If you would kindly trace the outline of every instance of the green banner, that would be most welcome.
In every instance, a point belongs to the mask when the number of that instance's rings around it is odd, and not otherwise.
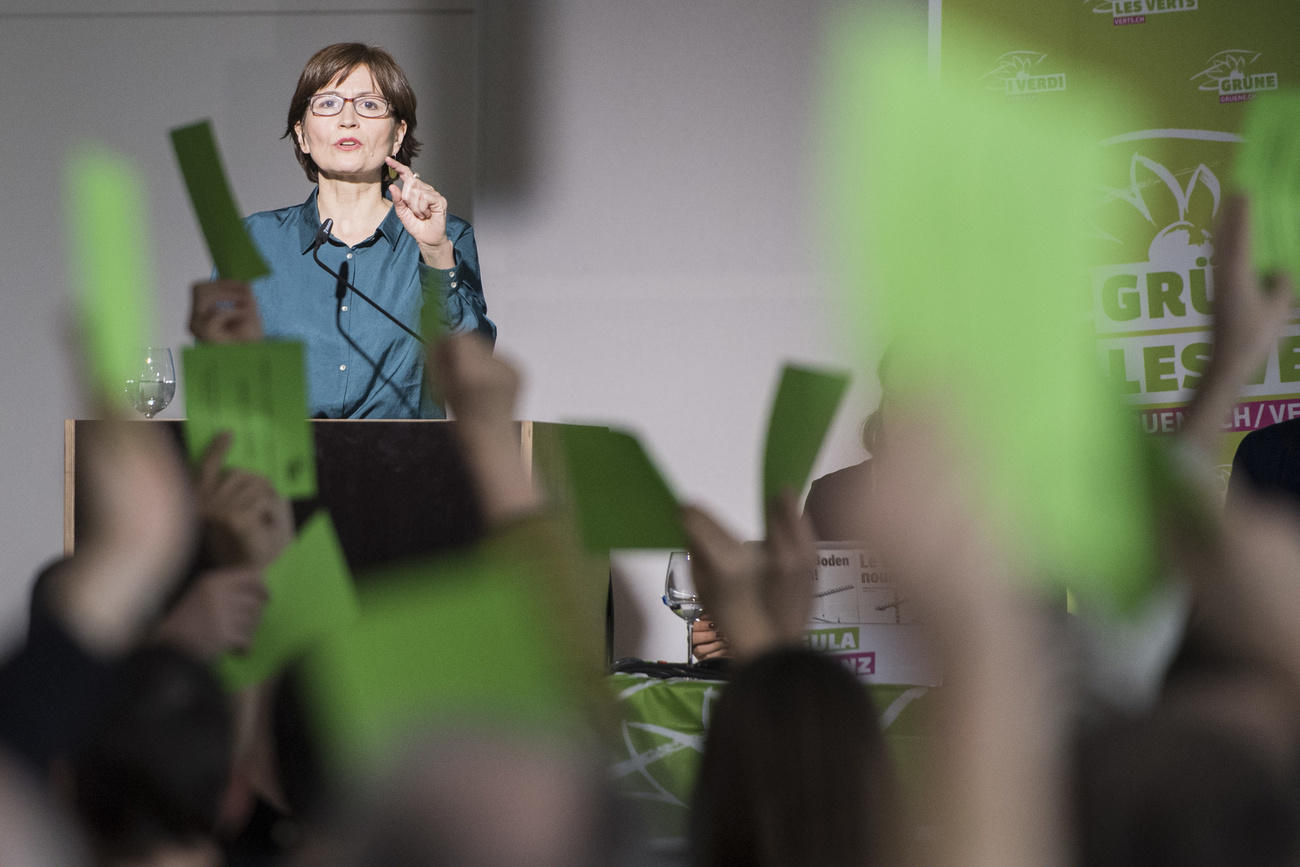
[[[1091,279],[1093,320],[1102,363],[1136,408],[1142,429],[1151,434],[1169,434],[1181,427],[1184,410],[1206,367],[1210,349],[1210,316],[1214,290],[1214,223],[1230,187],[1247,104],[1277,91],[1300,86],[1300,57],[1293,49],[1300,22],[1300,4],[1238,0],[931,0],[932,52],[943,80],[980,81],[1029,113],[1044,105],[1071,105],[1078,92],[1100,90],[1124,108],[1125,127],[1112,129],[1098,141],[1108,181],[1097,193],[1091,220],[1096,242]],[[1247,385],[1231,418],[1224,420],[1226,455],[1247,431],[1300,416],[1300,322],[1293,321],[1274,347],[1263,370]],[[1000,42],[975,66],[943,51],[943,44],[973,29]],[[1064,287],[1074,275],[1061,275]]]

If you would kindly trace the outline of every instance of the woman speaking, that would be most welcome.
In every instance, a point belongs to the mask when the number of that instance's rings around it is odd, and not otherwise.
[[[409,168],[420,147],[414,135],[416,98],[402,70],[384,49],[357,43],[339,43],[318,51],[303,69],[289,107],[286,134],[308,179],[317,185],[303,204],[250,215],[244,223],[272,272],[250,284],[225,280],[195,284],[189,328],[200,341],[223,342],[269,338],[301,340],[305,345],[310,415],[331,418],[418,418],[442,416],[424,384],[425,349],[412,333],[420,330],[422,310],[429,304],[449,331],[476,331],[493,341],[497,328],[487,317],[472,226],[448,212],[445,198]]]

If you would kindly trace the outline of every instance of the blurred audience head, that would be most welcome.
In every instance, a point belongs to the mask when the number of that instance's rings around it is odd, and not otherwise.
[[[837,661],[803,648],[784,648],[768,652],[741,668],[716,704],[709,727],[692,810],[690,835],[695,864],[788,865],[792,864],[857,865],[885,863],[894,805],[894,781],[878,720],[865,688]]]
[[[1230,864],[1240,867],[1279,867],[1296,864],[1300,853],[1300,795],[1292,746],[1269,734],[1271,726],[1265,718],[1250,719],[1249,709],[1207,708],[1205,694],[1192,700],[1169,702],[1144,717],[1113,722],[1088,733],[1081,741],[1076,756],[1075,805],[1078,863],[1086,867],[1136,867],[1155,864],[1200,867]],[[1223,697],[1237,693],[1237,683]]]
[[[233,733],[231,716],[223,688],[205,665],[181,652],[158,645],[137,650],[125,659],[115,680],[112,693],[91,741],[74,757],[72,765],[73,800],[99,860],[104,863],[149,863],[163,853],[189,853],[185,863],[217,863],[214,832],[223,795],[229,782]]]
[[[617,817],[604,773],[589,748],[506,733],[496,734],[479,731],[472,734],[440,733],[405,754],[396,772],[380,785],[364,805],[348,805],[346,826],[351,831],[340,851],[347,853],[337,863],[354,866],[381,864],[398,867],[433,864],[454,864],[460,867],[512,867],[523,863],[539,867],[594,867],[629,863],[622,849]]]

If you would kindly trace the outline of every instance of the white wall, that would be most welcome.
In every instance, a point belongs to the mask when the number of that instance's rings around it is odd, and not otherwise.
[[[184,343],[185,287],[209,269],[167,146],[168,127],[212,115],[240,204],[248,211],[301,201],[308,189],[280,135],[285,106],[299,67],[316,47],[345,38],[387,45],[415,81],[427,154],[416,163],[476,225],[491,316],[500,326],[499,349],[524,363],[528,376],[526,418],[613,421],[640,431],[683,497],[709,503],[744,536],[759,532],[758,472],[769,390],[783,359],[845,364],[852,357],[836,326],[821,254],[813,188],[819,2],[554,0],[550,2],[385,0],[383,12],[357,12],[353,1],[11,0],[0,9],[0,72],[4,74],[9,166],[0,175],[2,200],[0,294],[10,304],[0,331],[0,363],[19,374],[0,379],[5,460],[0,468],[0,538],[9,568],[0,579],[0,621],[18,622],[33,568],[59,550],[61,526],[61,420],[79,412],[56,336],[65,287],[56,183],[64,148],[73,137],[93,136],[135,155],[148,169],[161,300],[158,338],[176,347]],[[658,601],[667,556],[657,552],[620,557],[618,654],[680,659],[683,627]],[[875,383],[867,376],[842,412],[817,473],[856,461],[856,426],[874,398]],[[924,37],[924,4],[918,3],[918,38]]]
[[[851,354],[837,331],[830,287],[821,259],[818,212],[813,193],[818,49],[824,23],[817,10],[829,4],[749,1],[617,3],[608,0],[567,0],[534,7],[518,50],[530,63],[526,77],[511,75],[512,35],[507,1],[481,3],[482,93],[477,227],[491,290],[491,312],[502,325],[499,347],[526,362],[530,375],[525,415],[546,420],[615,421],[640,431],[682,496],[712,505],[746,537],[760,532],[759,469],[767,403],[781,362],[849,363]],[[620,557],[615,654],[681,660],[683,626],[659,602],[667,557],[661,551]],[[875,382],[869,375],[843,410],[817,473],[860,460],[856,429],[875,397]],[[918,38],[925,38],[924,4],[916,3]],[[526,157],[493,139],[518,142]]]

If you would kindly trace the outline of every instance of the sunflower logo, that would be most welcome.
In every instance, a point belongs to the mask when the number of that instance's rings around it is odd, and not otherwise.
[[[1213,256],[1212,227],[1220,205],[1221,189],[1217,176],[1203,163],[1189,171],[1177,173],[1151,159],[1134,152],[1129,164],[1129,183],[1126,187],[1105,189],[1099,210],[1098,233],[1101,238],[1116,245],[1117,261],[1135,262],[1144,260],[1172,267],[1196,268],[1198,259],[1209,259]],[[1147,238],[1151,239],[1142,251],[1141,246]]]
[[[1209,59],[1207,67],[1193,75],[1189,80],[1198,84],[1198,90],[1220,93],[1227,92],[1232,86],[1225,86],[1225,82],[1245,82],[1247,75],[1247,68],[1260,58],[1261,54],[1255,51],[1240,49],[1227,49],[1217,53]]]

